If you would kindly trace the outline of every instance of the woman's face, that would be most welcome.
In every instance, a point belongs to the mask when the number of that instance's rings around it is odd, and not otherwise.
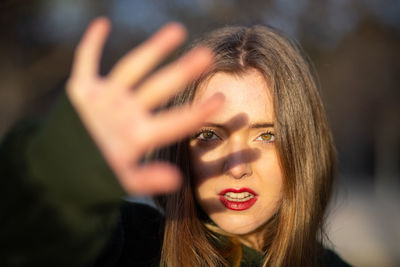
[[[274,140],[274,116],[273,103],[267,83],[263,77],[258,71],[251,69],[241,76],[237,76],[222,72],[217,73],[197,90],[194,102],[200,102],[219,92],[225,96],[225,103],[220,112],[209,119],[206,123],[190,141],[190,149],[191,159],[195,181],[195,193],[197,201],[201,207],[216,224],[225,231],[237,235],[249,236],[266,223],[277,210],[282,196],[283,177],[278,160]]]

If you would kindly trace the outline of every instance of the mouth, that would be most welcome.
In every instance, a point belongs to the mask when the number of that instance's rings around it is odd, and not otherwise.
[[[220,192],[219,195],[220,200],[223,205],[227,208],[231,210],[238,211],[246,210],[253,206],[256,201],[257,201],[258,197],[258,195],[252,190],[248,188],[242,188],[240,189],[226,189]]]

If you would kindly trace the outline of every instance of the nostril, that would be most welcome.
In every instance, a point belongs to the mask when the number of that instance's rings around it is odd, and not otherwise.
[[[252,175],[252,171],[250,163],[242,160],[232,159],[225,162],[225,170],[228,174],[234,178],[239,179],[243,178],[244,177]]]
[[[224,172],[227,173],[234,178],[239,179],[248,176],[252,176],[252,162],[256,160],[259,156],[259,151],[252,149],[247,148],[234,152],[230,154],[225,157],[224,166]]]

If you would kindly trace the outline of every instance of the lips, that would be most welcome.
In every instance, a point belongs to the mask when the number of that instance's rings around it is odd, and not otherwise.
[[[239,211],[246,210],[253,206],[256,201],[257,201],[258,197],[258,195],[251,189],[247,188],[235,189],[230,188],[224,190],[219,193],[219,196],[220,200],[225,207],[232,210]]]

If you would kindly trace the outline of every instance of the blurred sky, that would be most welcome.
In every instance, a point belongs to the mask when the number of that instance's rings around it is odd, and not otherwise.
[[[111,18],[113,29],[103,55],[102,72],[106,73],[115,61],[134,46],[138,44],[163,24],[169,21],[180,21],[188,28],[190,40],[209,30],[229,24],[251,25],[256,24],[267,24],[277,28],[299,41],[313,62],[320,81],[321,90],[339,152],[339,189],[334,203],[329,228],[331,239],[337,250],[346,260],[357,266],[400,266],[400,204],[400,104],[400,0],[259,0],[248,1],[238,0],[141,0],[3,0],[0,4],[0,27],[2,34],[0,45],[0,80],[0,136],[4,135],[8,128],[23,116],[44,113],[53,102],[68,76],[74,48],[89,22],[94,18],[101,15]]]

